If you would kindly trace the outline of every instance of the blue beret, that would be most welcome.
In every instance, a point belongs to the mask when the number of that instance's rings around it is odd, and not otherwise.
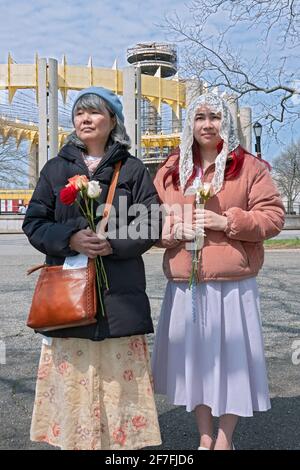
[[[117,95],[110,90],[102,87],[90,87],[80,91],[77,95],[72,108],[72,120],[75,106],[79,99],[83,96],[89,94],[94,94],[100,97],[105,100],[113,112],[118,116],[120,120],[124,123],[123,108],[122,104],[120,100]]]

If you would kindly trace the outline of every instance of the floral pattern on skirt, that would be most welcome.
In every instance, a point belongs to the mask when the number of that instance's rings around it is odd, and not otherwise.
[[[147,343],[144,335],[120,338],[112,338],[97,342],[85,339],[69,338],[54,338],[51,347],[43,343],[41,353],[36,386],[36,392],[31,427],[31,441],[43,441],[66,450],[105,450],[110,449],[123,450],[136,449],[161,444],[161,440],[153,390],[153,384]]]

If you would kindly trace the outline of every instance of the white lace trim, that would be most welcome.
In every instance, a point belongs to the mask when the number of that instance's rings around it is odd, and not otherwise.
[[[223,185],[226,162],[228,154],[239,146],[239,141],[234,128],[234,122],[228,106],[225,100],[214,94],[209,93],[202,95],[192,102],[187,111],[184,127],[181,138],[179,166],[180,186],[185,193],[186,185],[193,172],[193,164],[192,147],[194,138],[193,133],[195,115],[197,110],[200,106],[207,105],[214,113],[221,112],[221,120],[220,135],[224,143],[221,151],[217,156],[215,162],[215,172],[211,183],[215,194],[221,190]]]

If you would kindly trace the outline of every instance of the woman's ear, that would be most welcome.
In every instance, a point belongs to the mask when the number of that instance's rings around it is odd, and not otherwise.
[[[113,116],[112,119],[112,124],[111,131],[116,127],[117,121],[115,116]]]

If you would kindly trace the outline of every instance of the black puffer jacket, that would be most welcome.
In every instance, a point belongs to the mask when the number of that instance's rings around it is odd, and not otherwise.
[[[145,252],[159,239],[160,229],[157,193],[146,168],[140,160],[130,155],[122,145],[115,143],[105,155],[94,173],[92,179],[99,181],[102,189],[101,202],[105,202],[115,163],[121,160],[122,164],[113,204],[116,211],[117,238],[109,240],[113,249],[113,255],[102,257],[108,278],[109,290],[105,292],[104,301],[106,313],[105,319],[99,312],[97,325],[64,329],[47,332],[46,336],[86,338],[97,341],[109,337],[120,337],[154,332],[150,314],[149,300],[145,292],[146,284],[143,260],[141,255]],[[87,227],[87,223],[76,205],[68,206],[61,203],[58,192],[67,184],[67,179],[77,174],[88,175],[88,170],[82,158],[80,150],[73,144],[69,143],[63,147],[58,156],[48,161],[41,172],[39,180],[29,205],[22,228],[34,247],[46,255],[46,262],[51,265],[62,265],[65,257],[79,254],[69,248],[70,237],[79,230]],[[153,231],[148,238],[128,239],[118,239],[120,229],[138,222],[140,226]],[[126,201],[128,208],[134,204],[142,204],[147,207],[142,216],[131,210],[130,214],[120,206],[119,196],[124,196],[122,204]],[[152,208],[151,222],[149,215]]]

